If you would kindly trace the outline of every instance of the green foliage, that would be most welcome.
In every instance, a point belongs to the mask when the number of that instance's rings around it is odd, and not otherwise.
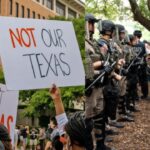
[[[31,97],[31,100],[30,100],[26,109],[24,110],[24,114],[27,116],[36,116],[38,117],[42,115],[47,111],[45,110],[50,110],[51,107],[51,109],[54,108],[52,101],[52,99],[50,102],[50,98],[51,99],[48,91],[46,90],[38,90],[40,91],[36,91]]]
[[[95,14],[97,16],[101,18],[104,16],[105,18],[113,20],[118,16],[118,14],[120,11],[118,6],[120,6],[121,2],[121,0],[108,0],[110,1],[106,0],[86,0],[86,12]]]
[[[71,101],[77,99],[75,98],[82,97],[84,94],[84,87],[82,86],[78,86],[80,87],[69,87],[61,88],[62,96],[63,101],[65,108],[68,108],[69,104],[70,99]]]
[[[147,1],[148,0],[140,0],[139,3],[139,7],[141,11],[141,12],[144,16],[145,17],[149,19],[150,19],[150,12],[148,8]]]

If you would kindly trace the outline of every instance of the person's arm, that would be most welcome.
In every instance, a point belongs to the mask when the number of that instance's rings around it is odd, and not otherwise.
[[[102,66],[103,65],[103,61],[97,61],[93,63],[94,70],[95,69],[96,69]]]
[[[63,114],[65,112],[63,103],[62,102],[60,89],[57,87],[55,86],[57,85],[52,85],[52,87],[49,92],[50,92],[50,94],[53,100],[55,106],[56,114],[57,115]]]
[[[53,85],[51,89],[50,90],[50,94],[53,100],[55,106],[56,114],[56,118],[59,130],[60,135],[62,135],[66,132],[64,132],[64,127],[65,125],[68,121],[68,119],[65,112],[63,102],[62,102],[60,89],[57,87],[55,86],[57,85]]]
[[[113,78],[114,78],[119,81],[122,79],[122,76],[114,72],[112,72],[112,74]]]

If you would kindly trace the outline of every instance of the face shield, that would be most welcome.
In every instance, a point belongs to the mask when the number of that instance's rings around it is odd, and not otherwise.
[[[125,30],[125,32],[124,43],[127,44],[130,42],[129,35],[127,30]]]
[[[85,26],[86,36],[84,36],[88,39],[90,39],[89,29],[89,25],[88,21],[85,22]]]
[[[97,24],[97,29],[99,30],[99,34],[102,30],[102,20],[99,20]]]

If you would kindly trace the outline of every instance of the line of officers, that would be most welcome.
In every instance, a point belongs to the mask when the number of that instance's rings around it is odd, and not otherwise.
[[[92,14],[87,14],[85,17],[86,24],[85,49],[86,54],[85,61],[86,82],[85,91],[86,98],[85,107],[85,113],[87,133],[87,150],[109,150],[114,149],[104,145],[107,141],[111,140],[107,135],[116,133],[114,131],[109,129],[109,127],[123,128],[124,126],[121,121],[134,122],[134,117],[132,113],[139,111],[135,106],[135,102],[139,100],[137,86],[138,83],[141,87],[142,99],[146,99],[148,96],[148,86],[147,65],[147,61],[149,56],[148,51],[149,46],[147,42],[141,42],[142,33],[139,29],[134,31],[133,35],[128,35],[126,30],[124,26],[119,24],[115,24],[109,20],[99,20],[95,18]],[[99,40],[94,40],[93,36],[95,28],[95,23],[97,24],[100,35]]]

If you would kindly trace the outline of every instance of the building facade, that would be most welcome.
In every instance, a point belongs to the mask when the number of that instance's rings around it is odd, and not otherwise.
[[[80,16],[84,15],[85,8],[84,7],[84,3],[79,0],[0,0],[0,16],[9,16],[27,18],[33,18],[42,19],[46,19],[49,17],[59,16],[63,16],[67,18],[77,18]]]

